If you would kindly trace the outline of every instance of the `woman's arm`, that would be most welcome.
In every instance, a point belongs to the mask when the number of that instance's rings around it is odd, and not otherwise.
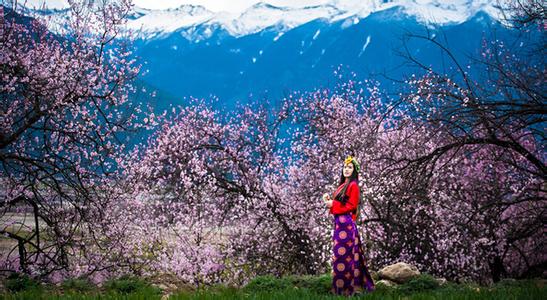
[[[333,200],[332,205],[330,209],[330,214],[341,214],[353,211],[353,210],[357,209],[359,200],[359,187],[355,182],[351,182],[346,193],[349,197],[347,202],[343,205],[339,200]]]

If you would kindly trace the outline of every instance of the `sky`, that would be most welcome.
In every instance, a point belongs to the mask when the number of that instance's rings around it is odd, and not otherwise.
[[[185,4],[201,5],[210,10],[215,12],[219,11],[238,12],[242,11],[261,0],[160,0],[162,1],[154,0],[134,0],[134,4],[143,8],[158,9],[173,8]],[[328,2],[328,0],[262,0],[265,2],[278,6],[292,6],[297,7],[320,4]]]
[[[322,4],[330,1],[328,0],[133,0],[134,4],[140,7],[151,9],[158,9],[175,8],[185,4],[201,5],[214,12],[222,11],[235,12],[240,12],[258,2],[266,2],[278,6],[302,7],[305,6]],[[21,4],[26,2],[28,6],[41,7],[44,2],[48,8],[61,8],[69,6],[67,0],[17,0]]]

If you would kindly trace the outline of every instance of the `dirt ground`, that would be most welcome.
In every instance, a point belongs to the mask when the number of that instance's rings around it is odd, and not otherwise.
[[[31,213],[16,213],[8,212],[0,217],[0,229],[23,236],[31,233],[35,227],[33,216]],[[0,259],[5,259],[8,253],[14,249],[17,245],[17,243],[14,239],[4,236],[0,236]],[[17,254],[17,248],[13,251]]]

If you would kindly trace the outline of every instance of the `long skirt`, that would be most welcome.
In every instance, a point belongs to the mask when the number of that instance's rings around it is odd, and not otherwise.
[[[334,244],[333,251],[333,277],[332,290],[334,294],[351,295],[360,291],[370,292],[374,290],[374,283],[366,266],[366,262],[360,237],[355,222],[352,220],[350,212],[346,214],[335,215],[334,220],[334,227],[333,240]]]

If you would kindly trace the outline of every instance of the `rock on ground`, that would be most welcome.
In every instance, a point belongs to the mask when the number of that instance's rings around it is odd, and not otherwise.
[[[406,282],[412,278],[419,276],[420,274],[419,270],[415,266],[402,262],[400,262],[395,264],[387,266],[381,269],[378,274],[381,279],[386,279],[401,284]]]

